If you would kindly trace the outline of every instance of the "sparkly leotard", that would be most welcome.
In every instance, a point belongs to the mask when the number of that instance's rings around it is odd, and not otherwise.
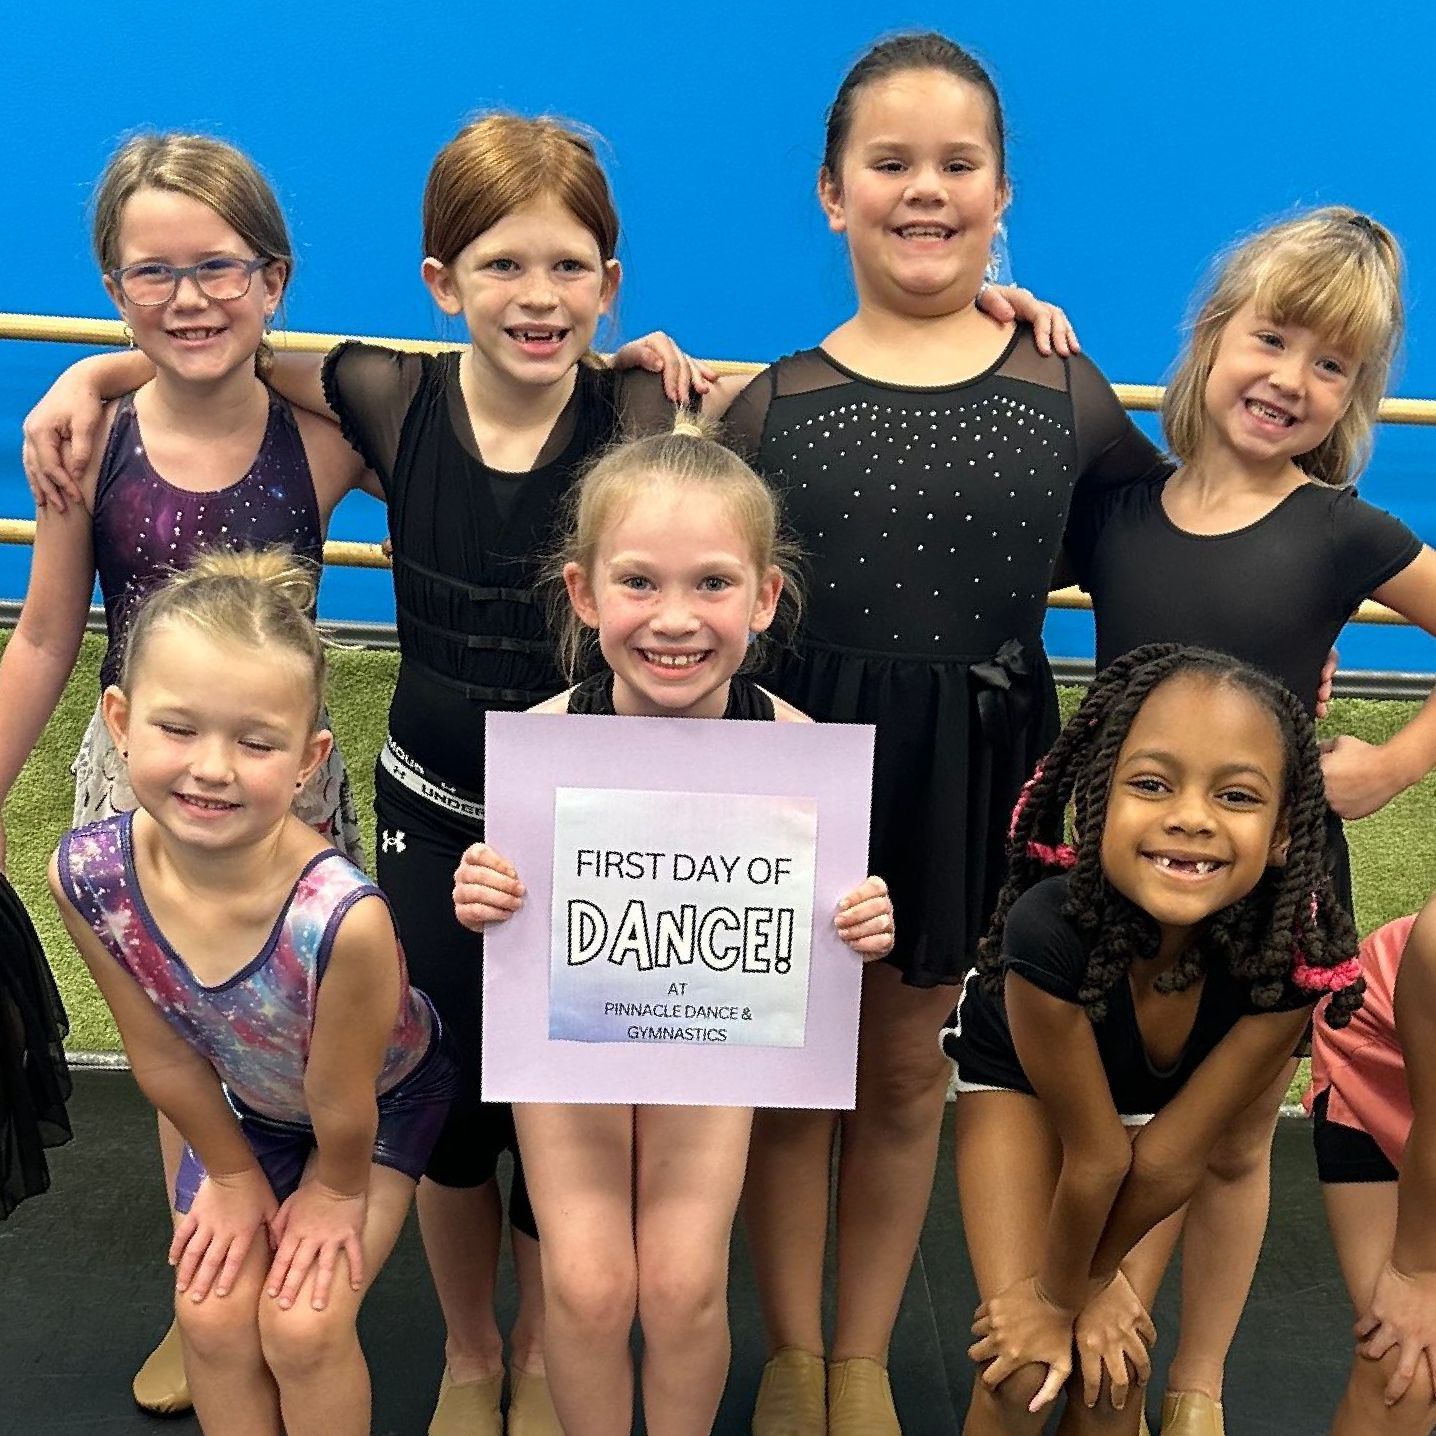
[[[1028,329],[1020,328],[992,368],[963,383],[931,388],[892,385],[856,375],[818,349],[789,356],[756,377],[729,411],[733,434],[783,493],[786,517],[811,565],[804,630],[763,683],[816,720],[876,723],[871,869],[889,881],[902,939],[891,960],[914,986],[958,982],[968,966],[1000,885],[1007,819],[1022,783],[1055,735],[1056,697],[1041,640],[1046,597],[1074,489],[1122,484],[1162,471],[1160,456],[1130,423],[1106,381],[1088,360],[1039,356]]]
[[[341,920],[356,901],[381,892],[336,849],[319,853],[302,869],[260,952],[227,980],[212,987],[201,983],[155,925],[136,877],[132,837],[134,813],[125,813],[63,836],[59,853],[59,875],[67,897],[116,961],[134,978],[172,1027],[210,1062],[231,1092],[255,1111],[283,1121],[307,1122],[304,1081],[319,990]],[[427,1002],[401,972],[401,996],[375,1090],[382,1095],[415,1070],[431,1045],[434,1017]]]
[[[127,625],[139,601],[171,571],[187,567],[200,547],[252,548],[285,544],[318,569],[322,562],[323,535],[313,481],[300,434],[288,402],[271,393],[267,429],[251,467],[238,481],[222,489],[198,493],[173,486],[158,474],[148,458],[131,394],[119,401],[98,476],[92,524],[95,561],[106,612],[108,646],[101,670],[101,686],[117,682]]]

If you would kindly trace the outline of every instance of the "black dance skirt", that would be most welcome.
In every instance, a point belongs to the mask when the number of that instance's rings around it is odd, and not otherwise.
[[[0,873],[0,1218],[7,1217],[22,1200],[47,1191],[50,1179],[44,1150],[67,1143],[72,1135],[66,1104],[72,1089],[62,1044],[69,1027],[56,985],[32,923],[10,883]]]
[[[876,727],[869,869],[887,881],[892,897],[898,943],[888,961],[900,969],[907,984],[923,988],[960,983],[975,959],[976,943],[985,931],[1005,875],[1007,829],[1020,789],[1057,735],[1058,709],[1052,674],[1040,641],[1008,641],[993,655],[931,660],[842,649],[806,638],[779,656],[763,683],[816,721],[873,723]]]

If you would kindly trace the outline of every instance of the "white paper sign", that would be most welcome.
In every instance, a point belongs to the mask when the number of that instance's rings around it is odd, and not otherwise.
[[[770,1047],[802,1047],[806,1032],[817,825],[816,802],[802,798],[558,787],[555,808],[548,1036],[554,1040],[614,1043],[731,1044]]]

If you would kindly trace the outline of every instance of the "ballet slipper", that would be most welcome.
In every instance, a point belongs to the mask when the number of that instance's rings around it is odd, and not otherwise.
[[[184,1365],[182,1344],[177,1324],[172,1322],[164,1336],[144,1362],[132,1381],[132,1394],[135,1402],[142,1410],[159,1415],[178,1415],[189,1411],[193,1407]]]
[[[1161,1436],[1225,1436],[1223,1405],[1200,1391],[1169,1391],[1163,1395],[1162,1407]]]
[[[1144,1405],[1139,1418],[1139,1423],[1138,1436],[1151,1436],[1150,1428],[1147,1419]]]
[[[441,1381],[437,1403],[428,1428],[428,1436],[503,1436],[504,1429],[500,1409],[504,1375],[501,1370],[489,1376],[462,1383],[454,1382],[446,1364]]]
[[[751,1436],[828,1436],[825,1390],[825,1369],[823,1357],[796,1347],[782,1347],[765,1364],[751,1422]]]
[[[828,1363],[828,1436],[902,1436],[893,1401],[887,1368],[874,1358],[858,1357]]]
[[[563,1430],[552,1401],[548,1382],[544,1374],[525,1371],[513,1366],[510,1371],[510,1389],[507,1419],[507,1436],[563,1436]]]

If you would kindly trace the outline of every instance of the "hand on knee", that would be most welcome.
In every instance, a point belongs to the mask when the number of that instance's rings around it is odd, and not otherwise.
[[[1392,1404],[1388,1399],[1389,1388],[1400,1364],[1400,1351],[1393,1347],[1378,1359],[1366,1356],[1359,1349],[1354,1355],[1344,1405],[1361,1413],[1365,1421],[1372,1424],[1370,1429],[1397,1432],[1413,1431],[1426,1436],[1436,1424],[1436,1388],[1431,1371],[1425,1360],[1419,1360],[1409,1387],[1402,1398]]]
[[[1049,1404],[1034,1414],[1029,1409],[1046,1382],[1049,1368],[1036,1364],[1022,1366],[995,1386],[988,1386],[983,1376],[992,1363],[988,1363],[979,1372],[973,1395],[974,1401],[985,1401],[995,1408],[1005,1429],[1023,1433],[1040,1431],[1052,1409]]]
[[[256,1296],[232,1292],[222,1298],[211,1294],[198,1303],[181,1295],[176,1302],[176,1319],[188,1353],[195,1358],[208,1363],[253,1359],[260,1342]]]

